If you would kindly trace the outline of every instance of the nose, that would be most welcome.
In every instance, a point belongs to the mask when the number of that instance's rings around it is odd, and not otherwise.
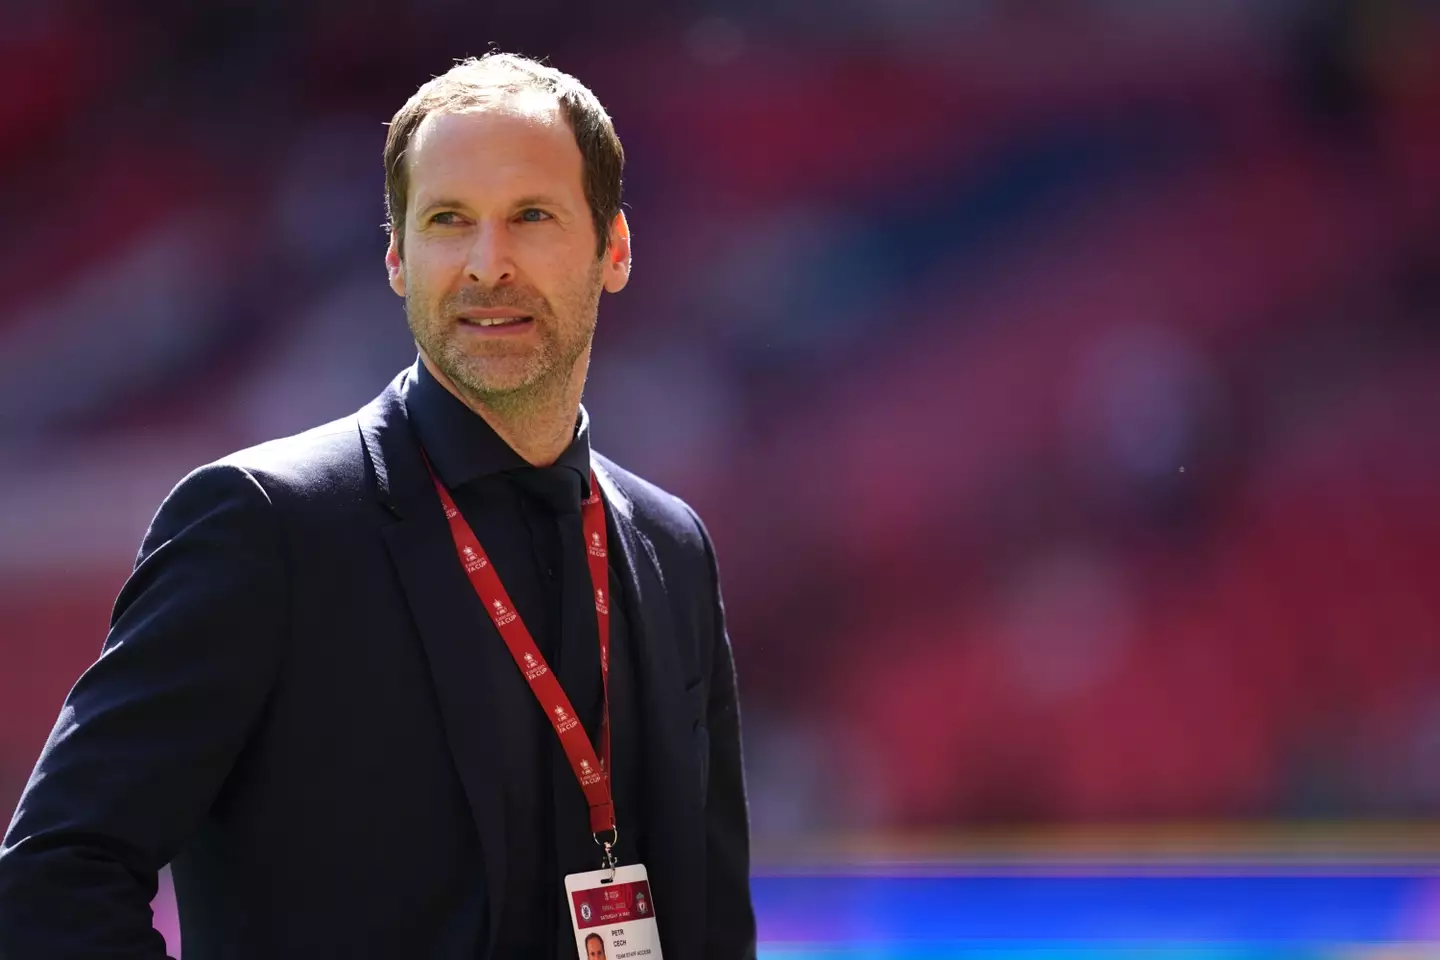
[[[475,232],[475,239],[469,251],[466,266],[466,273],[472,282],[487,287],[494,287],[514,280],[515,268],[507,224],[486,220]]]

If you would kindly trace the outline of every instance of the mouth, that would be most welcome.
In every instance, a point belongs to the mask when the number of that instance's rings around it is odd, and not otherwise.
[[[469,327],[512,327],[519,324],[527,324],[531,321],[531,317],[462,317],[458,320]]]
[[[503,331],[512,331],[526,328],[533,324],[533,316],[496,316],[494,317],[459,317],[461,324],[472,329],[498,332]]]

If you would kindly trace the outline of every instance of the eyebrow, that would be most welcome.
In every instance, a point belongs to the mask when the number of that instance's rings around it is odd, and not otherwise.
[[[436,198],[417,211],[417,219],[422,218],[429,213],[438,208],[457,208],[465,206],[457,200],[445,198]]]
[[[533,194],[519,198],[514,205],[517,208],[524,208],[538,206],[556,207],[565,208],[566,206],[563,202],[556,198],[547,195],[539,194]]]

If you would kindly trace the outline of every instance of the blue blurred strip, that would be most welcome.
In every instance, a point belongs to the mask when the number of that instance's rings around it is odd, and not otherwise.
[[[802,946],[761,947],[759,960],[1358,960],[1366,954],[1356,945],[1338,945],[1314,949],[1217,945],[1179,945],[1118,943],[1102,944],[1053,944],[1042,946],[998,942],[979,946],[957,946],[948,944],[862,945],[847,947]],[[1408,952],[1402,955],[1408,960],[1428,955]]]
[[[771,946],[883,945],[885,952],[844,956],[911,956],[894,952],[895,945],[930,945],[924,955],[935,956],[934,945],[986,941],[1043,947],[1050,941],[1085,943],[1142,941],[1154,944],[1311,945],[1414,940],[1422,920],[1429,931],[1440,929],[1440,881],[1425,875],[1329,875],[1307,871],[1298,875],[1109,876],[904,876],[844,875],[758,876],[753,885],[761,940]],[[1420,916],[1428,903],[1431,916]]]

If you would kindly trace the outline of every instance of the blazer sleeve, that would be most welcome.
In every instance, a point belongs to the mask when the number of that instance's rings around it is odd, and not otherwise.
[[[134,571],[119,595],[101,655],[71,689],[0,847],[0,957],[11,960],[62,960],[82,957],[163,958],[164,940],[154,929],[149,905],[157,890],[158,871],[171,860],[207,812],[261,711],[276,673],[287,599],[283,555],[274,508],[256,480],[240,467],[212,465],[190,474],[165,500],[145,536]]]
[[[710,748],[706,820],[707,908],[706,917],[705,956],[714,960],[736,960],[756,957],[756,928],[750,888],[750,842],[746,791],[742,760],[740,717],[734,660],[727,630],[716,555],[707,530],[692,510],[704,543],[714,595],[714,628],[707,724]]]

